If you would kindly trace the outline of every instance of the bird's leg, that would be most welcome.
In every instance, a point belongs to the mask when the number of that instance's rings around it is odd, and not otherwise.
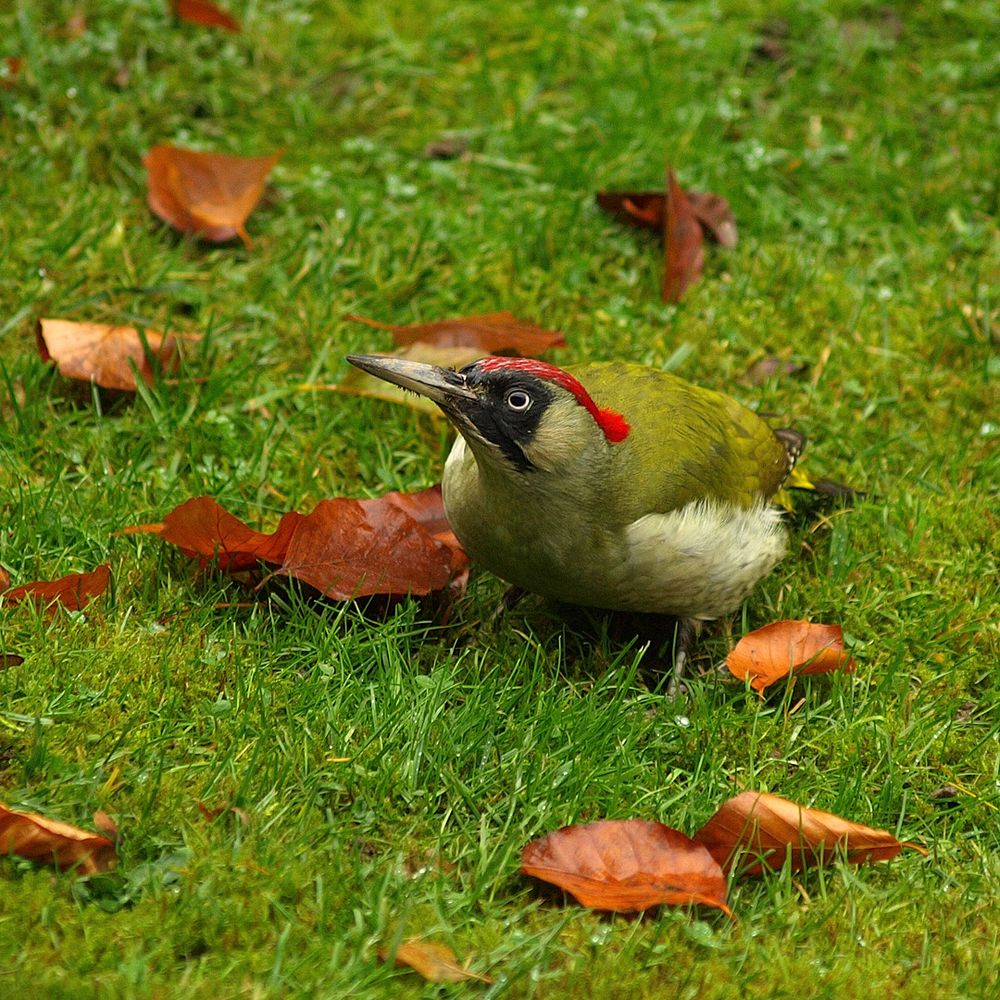
[[[700,634],[702,623],[696,619],[686,618],[678,618],[675,625],[673,647],[673,665],[671,679],[667,689],[667,696],[672,697],[677,695],[687,661],[693,653],[695,644]]]
[[[527,596],[528,591],[514,585],[509,585],[505,591],[499,603],[490,618],[489,623],[491,627],[495,629],[501,624],[508,613]]]

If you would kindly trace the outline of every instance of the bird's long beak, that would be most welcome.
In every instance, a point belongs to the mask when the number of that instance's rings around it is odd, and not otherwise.
[[[456,371],[427,364],[379,355],[350,355],[346,358],[351,364],[371,375],[426,397],[450,412],[463,400],[476,400],[478,395],[467,385],[465,377]]]

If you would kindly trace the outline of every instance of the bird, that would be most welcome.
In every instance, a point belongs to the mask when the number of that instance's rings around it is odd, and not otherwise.
[[[678,621],[671,688],[675,689],[702,623],[733,613],[787,552],[788,542],[781,511],[771,502],[804,447],[805,437],[792,428],[774,428],[731,396],[692,383],[655,367],[620,361],[594,361],[561,367],[533,358],[486,356],[457,371],[384,355],[349,355],[347,360],[364,372],[433,400],[459,433],[444,466],[442,486],[445,511],[454,533],[471,559],[517,589],[567,604],[607,610],[668,616]]]

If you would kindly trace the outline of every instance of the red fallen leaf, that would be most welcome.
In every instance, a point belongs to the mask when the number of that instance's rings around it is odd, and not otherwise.
[[[10,575],[2,565],[0,565],[0,593],[1,593],[10,587]]]
[[[727,657],[727,665],[732,674],[740,680],[750,677],[752,687],[762,695],[767,687],[790,674],[817,674],[840,670],[851,674],[855,669],[855,663],[844,649],[841,625],[826,625],[795,620],[781,620],[744,635]]]
[[[722,246],[731,249],[738,244],[738,233],[733,213],[726,199],[714,193],[689,190],[686,194],[693,213],[711,237]]]
[[[456,549],[427,531],[389,499],[353,500],[343,498],[323,501],[298,525],[278,574],[291,576],[310,585],[332,599],[345,600],[377,594],[394,595],[425,595],[446,587],[456,570]],[[464,552],[459,559],[464,566]]]
[[[263,562],[279,565],[283,560],[293,533],[303,515],[293,512],[284,515],[275,531],[269,534],[256,531],[220,506],[211,497],[203,496],[187,500],[165,516],[162,525],[140,526],[152,529],[166,541],[178,547],[189,557],[197,557],[202,565],[215,560],[221,570],[232,573],[248,570]]]
[[[534,356],[554,347],[567,346],[562,332],[546,329],[519,319],[508,311],[504,311],[422,324],[396,325],[383,323],[350,313],[344,318],[377,328],[391,331],[397,343],[403,347],[422,342],[439,348],[470,347],[480,350],[485,354],[512,353],[524,356]]]
[[[169,224],[182,231],[196,233],[204,239],[214,242],[224,242],[238,235],[249,250],[252,242],[243,225],[262,195],[270,171],[283,155],[283,150],[266,157],[244,157],[202,152],[166,145],[154,146],[142,161],[147,169],[147,200],[151,210]]]
[[[658,822],[633,819],[618,821],[601,821],[581,826],[569,826],[531,842],[523,849],[521,872],[554,884],[570,892],[582,905],[595,909],[622,912],[640,911],[660,904],[677,905],[701,904],[718,908],[731,917],[731,911],[726,902],[726,881],[718,864],[704,847],[681,833]]]
[[[179,19],[202,26],[217,27],[230,32],[240,32],[240,25],[238,20],[227,12],[208,0],[172,0],[172,6],[173,12]]]
[[[96,828],[113,843],[117,843],[119,836],[118,826],[108,814],[101,810],[97,810],[93,815],[93,822]]]
[[[619,221],[625,224],[662,233],[664,223],[666,198],[664,194],[659,192],[622,192],[611,191],[597,193],[596,202],[602,210],[612,215]]]
[[[621,222],[639,228],[662,232],[665,220],[666,196],[659,192],[600,192],[595,196],[598,206]],[[714,193],[689,190],[686,194],[692,211],[709,236],[727,248],[735,246],[738,241],[738,233],[734,217],[727,201]]]
[[[668,167],[666,208],[664,223],[664,245],[665,261],[661,294],[665,302],[679,302],[687,289],[701,274],[704,258],[702,230],[687,198],[677,181],[672,168]]]
[[[62,869],[74,867],[78,874],[90,875],[111,870],[117,863],[117,857],[113,843],[103,836],[34,814],[17,812],[0,805],[0,854],[14,854],[31,861],[55,864]]]
[[[102,564],[90,572],[70,574],[53,581],[34,581],[5,591],[0,594],[0,603],[13,605],[26,598],[32,599],[38,607],[45,608],[57,603],[69,610],[80,610],[92,599],[104,593],[110,580],[110,568],[108,564]]]
[[[726,871],[736,868],[744,875],[759,875],[764,867],[780,868],[788,857],[793,872],[832,859],[839,848],[853,864],[895,858],[905,846],[926,855],[926,850],[918,845],[900,842],[888,832],[851,822],[833,814],[804,807],[778,796],[760,792],[744,792],[725,803],[694,836]],[[743,869],[743,860],[756,862]]]
[[[177,368],[179,342],[200,340],[198,335],[165,335],[149,329],[142,336],[136,328],[95,323],[81,323],[58,319],[40,319],[36,337],[42,360],[55,362],[64,377],[85,381],[92,381],[104,388],[134,392],[137,387],[135,371],[148,386],[153,384],[156,370],[171,371]]]
[[[429,982],[458,982],[468,980],[475,980],[488,984],[492,983],[491,979],[472,972],[459,963],[455,954],[448,946],[418,938],[412,938],[400,944],[393,955],[389,948],[380,949],[378,953],[381,960],[387,962],[392,957],[397,965],[404,965],[413,969]]]
[[[155,533],[204,563],[216,559],[221,569],[232,573],[250,569],[260,561],[276,567],[275,574],[293,576],[338,601],[376,594],[399,595],[424,595],[463,580],[468,560],[446,523],[439,485],[414,494],[392,493],[373,500],[338,499],[321,501],[310,514],[286,513],[273,533],[256,532],[210,498],[202,497],[186,501],[166,516],[162,524],[140,526],[131,532]]]

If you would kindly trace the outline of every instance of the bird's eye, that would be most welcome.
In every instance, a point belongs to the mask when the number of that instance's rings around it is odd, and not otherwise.
[[[528,393],[522,390],[514,390],[507,394],[506,400],[507,406],[511,409],[517,412],[524,412],[531,406],[532,400]]]

